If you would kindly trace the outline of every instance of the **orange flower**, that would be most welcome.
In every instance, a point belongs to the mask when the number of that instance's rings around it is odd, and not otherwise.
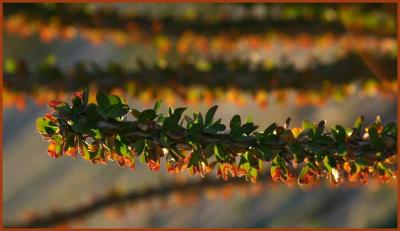
[[[65,151],[65,155],[70,156],[74,158],[76,158],[77,154],[77,149],[75,147],[71,147],[69,148]]]
[[[98,164],[98,163],[102,164],[106,164],[107,162],[101,158],[99,157],[97,157],[90,160],[93,164]]]
[[[118,164],[122,167],[129,167],[133,172],[135,169],[135,164],[133,160],[128,157],[118,156],[117,158]]]
[[[199,172],[202,177],[203,177],[208,174],[212,171],[210,167],[208,166],[203,162],[201,162],[199,168]]]
[[[277,182],[281,180],[281,169],[282,168],[276,167],[274,171],[271,172],[271,176],[273,181]]]
[[[246,169],[242,168],[239,168],[236,174],[238,177],[241,177],[246,175],[247,173]]]
[[[158,159],[158,161],[153,160],[149,160],[149,162],[147,164],[149,168],[153,171],[159,171],[160,167],[160,163]]]
[[[345,163],[344,161],[343,168],[347,173],[351,173],[351,166],[349,162],[347,160]]]
[[[180,170],[181,164],[180,166],[179,162],[176,162],[175,160],[169,160],[166,162],[166,166],[168,173],[175,174],[177,174]]]
[[[308,171],[303,177],[299,178],[299,184],[304,184],[304,185],[308,184],[313,183],[315,179],[315,175],[310,171]]]
[[[56,147],[57,149],[57,143],[53,140],[52,140],[49,145],[48,148],[48,155],[53,158],[55,159],[61,156],[61,153],[57,153]]]
[[[228,173],[230,172],[230,168],[231,168],[230,164],[226,163],[222,163],[224,164],[220,164],[220,165],[217,172],[217,177],[222,177],[223,180],[226,181],[228,180]]]
[[[197,173],[200,173],[199,168],[196,166],[191,166],[193,167],[189,168],[189,174],[193,176],[194,175]]]
[[[122,167],[125,167],[126,165],[126,164],[125,160],[123,156],[118,155],[117,160],[118,164]]]
[[[254,183],[252,184],[256,183],[257,177],[258,176],[251,176],[250,179],[251,183]]]

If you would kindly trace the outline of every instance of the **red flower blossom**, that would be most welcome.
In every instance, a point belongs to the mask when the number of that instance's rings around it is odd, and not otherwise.
[[[55,109],[56,108],[61,104],[62,104],[62,101],[56,100],[52,100],[48,102],[48,106]]]
[[[78,99],[82,100],[83,98],[83,93],[81,92],[75,92],[73,93],[74,97],[80,98]]]
[[[57,121],[57,119],[51,114],[53,113],[48,113],[45,115],[45,119],[46,118],[50,120],[54,123],[58,122]]]

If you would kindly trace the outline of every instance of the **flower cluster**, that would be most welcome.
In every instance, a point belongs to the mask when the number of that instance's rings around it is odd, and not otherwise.
[[[141,111],[129,107],[120,97],[99,92],[96,97],[97,103],[89,103],[89,93],[87,89],[81,94],[75,94],[71,104],[55,100],[48,102],[52,112],[37,120],[37,129],[42,136],[50,142],[48,153],[53,159],[64,155],[74,157],[78,154],[83,158],[95,164],[116,161],[123,167],[127,166],[134,170],[136,158],[155,172],[160,169],[160,159],[165,157],[168,173],[178,173],[188,169],[190,174],[204,176],[216,168],[218,176],[227,181],[229,176],[236,177],[245,176],[248,181],[255,182],[266,161],[270,167],[272,180],[292,184],[297,176],[299,185],[315,183],[320,178],[328,178],[333,185],[339,184],[346,178],[351,182],[366,182],[370,176],[378,176],[381,180],[386,181],[395,177],[397,142],[397,123],[382,124],[378,115],[375,122],[364,128],[363,117],[357,119],[353,128],[345,128],[338,125],[327,131],[325,121],[314,124],[304,120],[301,128],[289,129],[290,119],[287,120],[283,126],[273,123],[262,132],[256,131],[258,127],[248,120],[243,125],[240,116],[236,115],[230,121],[229,130],[221,123],[221,119],[215,120],[214,115],[218,106],[211,107],[204,117],[201,113],[194,113],[193,116],[182,115],[186,108],[169,108],[168,115],[157,113],[162,101],[157,101],[154,108]],[[137,120],[127,122],[126,117],[130,112]]]

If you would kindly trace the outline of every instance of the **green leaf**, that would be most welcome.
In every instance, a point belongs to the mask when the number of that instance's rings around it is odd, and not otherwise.
[[[87,88],[86,87],[83,91],[82,99],[83,103],[84,106],[88,105],[89,95],[89,89]]]
[[[334,136],[337,142],[345,142],[346,134],[345,128],[339,125],[336,125],[336,127],[331,129]]]
[[[113,105],[118,105],[122,104],[121,98],[119,96],[113,95],[109,95],[108,98],[108,105],[112,106]]]
[[[174,109],[171,107],[169,107],[168,112],[169,114],[167,115],[172,116],[174,112]]]
[[[332,173],[332,169],[336,169],[336,162],[333,156],[331,155],[326,155],[323,160],[323,163],[325,167],[328,171],[330,173]]]
[[[102,149],[103,149],[101,145],[97,145],[97,147],[95,151],[89,151],[88,149],[89,153],[90,159],[101,158],[102,154]]]
[[[252,116],[250,115],[249,114],[246,118],[245,123],[252,123]]]
[[[317,137],[321,136],[325,128],[326,121],[325,120],[321,120],[323,121],[320,121],[317,127],[315,132],[315,136]]]
[[[246,133],[244,134],[249,135],[259,127],[256,126],[252,123],[247,123],[243,125],[242,125],[240,129],[241,133]]]
[[[369,165],[367,161],[364,159],[360,157],[359,157],[355,159],[355,164],[359,167],[367,167]]]
[[[58,128],[58,126],[53,122],[49,119],[45,117],[39,117],[36,121],[36,128],[39,133],[42,134],[50,136],[54,135]]]
[[[256,168],[251,168],[249,172],[249,173],[252,178],[256,178],[258,173]]]
[[[146,165],[147,164],[146,157],[145,153],[142,153],[139,157],[139,161],[144,165]]]
[[[75,145],[75,141],[74,143],[75,137],[76,136],[72,133],[69,133],[65,135],[65,140],[63,146],[63,150],[67,151],[70,147],[74,147]]]
[[[204,123],[203,117],[201,113],[198,113],[197,122],[197,123],[202,125],[203,127]]]
[[[131,113],[137,120],[140,116],[141,112],[136,109],[132,108],[130,109],[131,111]]]
[[[294,142],[296,143],[291,143],[293,144],[289,145],[289,151],[294,154],[300,154],[304,148],[303,147],[300,143]]]
[[[211,124],[213,120],[214,115],[218,107],[217,105],[216,105],[212,107],[207,111],[205,119],[205,126],[207,126]]]
[[[277,124],[276,123],[272,123],[270,126],[265,129],[263,133],[264,137],[266,137],[268,135],[273,134],[273,131],[277,128]]]
[[[302,129],[304,130],[309,129],[314,132],[315,132],[316,128],[316,126],[312,123],[306,120],[305,119],[302,123]]]
[[[263,154],[260,150],[253,148],[252,148],[248,150],[249,154],[250,154],[256,158],[257,159],[261,159],[263,158]]]
[[[98,105],[100,106],[98,107],[104,108],[108,106],[109,106],[108,100],[108,96],[103,92],[98,92],[96,96],[96,100]]]
[[[201,151],[197,149],[193,151],[189,161],[188,166],[189,168],[193,166],[194,165],[198,165],[201,160]]]
[[[217,134],[217,133],[225,130],[225,125],[221,124],[214,124],[210,126],[205,128],[203,131],[204,133],[213,134]]]
[[[74,112],[73,111],[68,104],[65,104],[61,105],[55,108],[56,111],[61,114],[66,115],[70,115]]]
[[[168,127],[171,128],[172,128],[179,123],[180,120],[184,111],[187,109],[185,108],[176,108],[173,112],[173,114],[169,117],[170,119],[169,118],[169,123]]]
[[[203,126],[200,124],[194,124],[188,131],[188,135],[191,136],[195,136],[199,135],[202,130]]]
[[[103,117],[107,119],[107,117],[116,118],[122,117],[124,115],[129,112],[130,109],[128,105],[124,104],[122,104],[121,98],[117,96],[113,95],[111,95],[107,96],[104,92],[100,92],[96,95],[96,99],[99,106],[98,109],[99,114],[103,116]]]
[[[305,165],[304,165],[298,177],[298,182],[301,186],[303,183],[301,179],[303,179],[306,174],[307,174],[309,170],[309,166],[307,164]]]
[[[230,129],[233,130],[234,130],[240,127],[241,125],[241,120],[239,115],[235,115],[235,117],[234,115],[230,122]]]
[[[246,153],[242,155],[240,159],[239,166],[242,170],[243,169],[247,172],[249,171],[251,167],[250,168],[250,164],[247,156],[247,151]]]
[[[156,118],[156,111],[151,109],[147,109],[147,110],[142,111],[139,116],[138,121],[140,122],[144,122],[148,120],[152,121],[153,120]]]
[[[74,109],[80,107],[82,104],[82,102],[80,98],[79,97],[75,97],[72,99],[73,107]]]
[[[82,154],[82,158],[86,160],[90,160],[91,158],[89,157],[91,157],[89,152],[87,148],[85,143],[81,140],[80,141],[80,150]]]
[[[220,144],[215,144],[214,147],[214,152],[216,156],[217,157],[222,160],[225,161],[227,157],[228,153],[225,151],[224,147]]]
[[[330,137],[326,135],[322,136],[320,136],[317,140],[317,142],[321,144],[328,145],[333,144],[335,141]]]
[[[263,155],[263,159],[266,161],[271,161],[273,156],[273,154],[270,148],[267,148],[269,147],[265,145],[261,145],[259,148]]]
[[[342,157],[347,155],[347,148],[345,144],[346,143],[342,143],[342,142],[338,144],[337,149],[337,153],[340,157],[341,155]]]
[[[97,109],[97,105],[93,103],[92,103],[88,105],[87,106],[86,112],[87,116],[87,123],[93,126],[101,119],[101,117],[98,113]]]
[[[108,107],[106,113],[107,116],[113,118],[117,118],[121,117],[125,115],[129,112],[130,109],[128,105],[124,104],[115,104]]]
[[[117,141],[116,144],[117,151],[124,157],[132,158],[132,155],[128,148],[128,147],[125,142]]]
[[[275,167],[275,169],[278,165],[281,170],[282,170],[282,174],[286,177],[287,177],[288,171],[286,164],[284,160],[281,156],[277,155],[275,155],[277,156],[273,159],[271,167],[271,173],[275,170],[272,169],[272,167]]]
[[[386,124],[383,129],[383,134],[393,136],[397,136],[397,127],[396,123],[391,122],[387,124]]]
[[[380,148],[384,145],[383,144],[375,128],[370,128],[368,131],[371,142],[374,148]]]
[[[207,158],[212,157],[214,154],[214,144],[208,144],[205,148],[205,153]]]
[[[144,139],[139,139],[141,140],[136,141],[132,146],[135,150],[137,154],[137,155],[141,155],[144,151],[146,143],[146,140]]]
[[[102,137],[101,131],[98,129],[90,129],[91,133],[92,132],[94,140],[95,139],[100,140]]]
[[[91,127],[83,121],[79,120],[73,120],[72,123],[71,127],[74,132],[81,134],[90,134],[88,135],[92,136],[94,135],[92,131],[91,132]]]
[[[159,109],[162,103],[162,99],[158,99],[160,100],[157,100],[154,106],[154,111],[157,112],[158,112]]]
[[[358,129],[359,130],[360,130],[362,126],[364,121],[364,117],[362,116],[361,116],[357,118],[354,124],[354,128]]]
[[[164,130],[162,133],[161,131],[160,137],[160,141],[162,146],[165,147],[170,147],[171,143],[172,144],[174,143],[170,141],[168,137],[165,133]]]
[[[379,172],[388,176],[393,176],[393,173],[391,169],[390,169],[381,162],[378,162],[377,164],[377,168]]]

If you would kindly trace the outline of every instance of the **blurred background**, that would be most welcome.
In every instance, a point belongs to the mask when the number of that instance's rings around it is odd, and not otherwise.
[[[188,113],[198,111],[205,112],[212,105],[220,105],[216,114],[226,125],[233,115],[252,116],[254,122],[262,129],[273,122],[284,123],[287,116],[292,118],[292,127],[299,127],[304,119],[315,121],[326,119],[329,127],[338,124],[350,127],[358,116],[364,115],[367,123],[372,122],[378,114],[384,123],[397,121],[397,59],[396,4],[147,4],[141,3],[119,4],[4,4],[3,51],[3,221],[5,225],[26,221],[34,217],[77,208],[116,190],[120,192],[139,191],[152,187],[162,187],[176,181],[185,182],[199,179],[185,173],[170,175],[163,169],[157,174],[138,164],[136,172],[120,168],[114,163],[107,165],[93,165],[81,159],[61,158],[54,160],[47,156],[47,144],[35,131],[35,119],[48,111],[46,104],[51,99],[69,99],[71,93],[89,86],[93,97],[99,89],[125,97],[130,105],[142,109],[152,106],[157,99],[163,99],[165,105],[161,108],[165,113],[168,105],[189,107]],[[383,185],[371,182],[367,185],[333,188],[326,184],[310,189],[280,184],[268,184],[232,186],[217,190],[205,189],[194,192],[176,193],[163,197],[110,207],[68,222],[68,227],[327,227],[375,228],[380,227],[397,227],[397,199],[395,182]]]

